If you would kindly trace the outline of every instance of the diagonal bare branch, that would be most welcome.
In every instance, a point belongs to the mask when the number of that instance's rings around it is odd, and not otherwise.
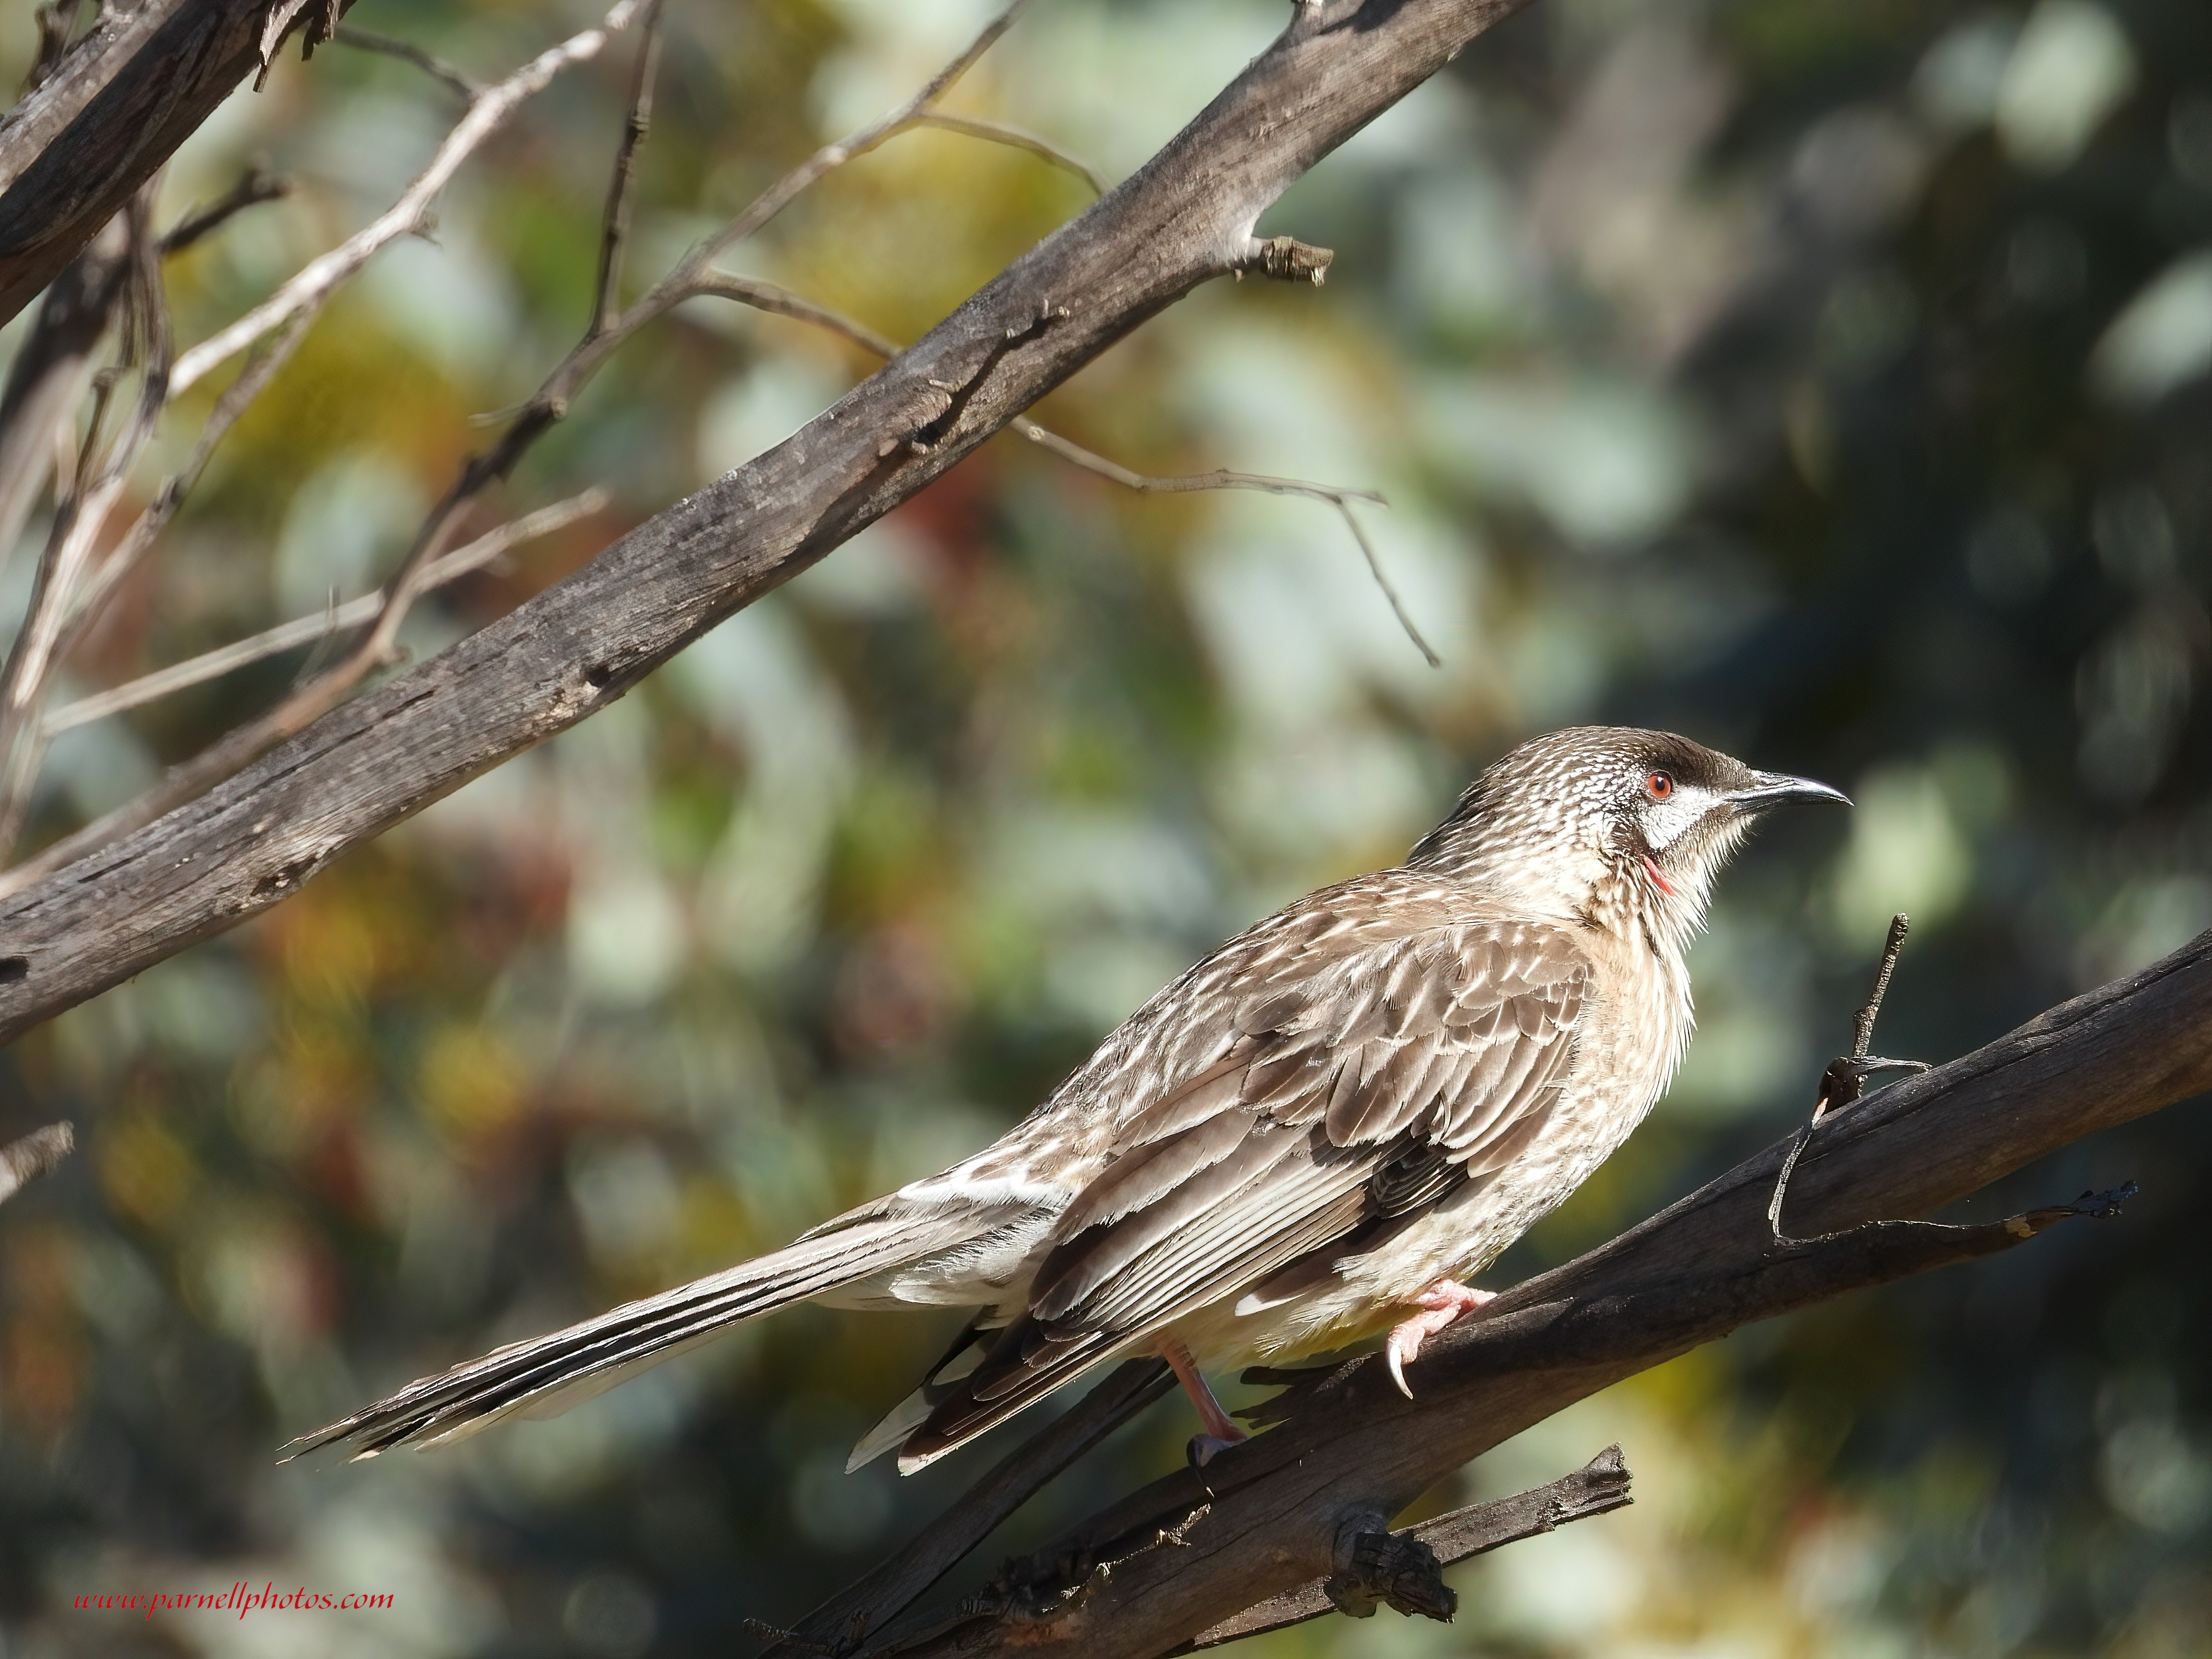
[[[1632,1504],[1630,1474],[1617,1443],[1597,1455],[1584,1467],[1542,1486],[1510,1497],[1473,1504],[1389,1535],[1425,1547],[1440,1569]],[[1341,1610],[1342,1587],[1332,1578],[1316,1577],[1249,1607],[1196,1635],[1182,1651],[1201,1650],[1293,1626]]]
[[[104,5],[86,33],[0,124],[0,322],[11,318],[30,303],[256,67],[272,0],[136,0],[136,3]],[[322,0],[326,19],[346,8],[351,0]]]
[[[1162,1360],[1133,1359],[1118,1367],[1074,1407],[1010,1454],[908,1544],[787,1632],[761,1626],[758,1632],[771,1641],[758,1659],[811,1651],[823,1645],[846,1650],[884,1627],[963,1559],[1027,1499],[1140,1411],[1173,1390],[1173,1376]]]

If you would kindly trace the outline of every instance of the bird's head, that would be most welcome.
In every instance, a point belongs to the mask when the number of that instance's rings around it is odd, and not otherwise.
[[[1786,802],[1820,799],[1850,803],[1840,791],[1808,779],[1758,770],[1677,734],[1620,727],[1574,727],[1531,739],[1507,752],[1470,786],[1449,816],[1416,848],[1411,861],[1501,890],[1518,903],[1544,914],[1630,929],[1642,922],[1677,949],[1701,926],[1714,878],[1760,813]]]

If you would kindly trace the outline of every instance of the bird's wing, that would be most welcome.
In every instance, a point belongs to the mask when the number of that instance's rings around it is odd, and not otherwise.
[[[1219,1058],[1138,1109],[1122,1123],[1118,1155],[1080,1190],[1056,1223],[1030,1288],[1028,1306],[906,1442],[901,1467],[913,1468],[993,1425],[1102,1359],[1132,1348],[1187,1314],[1282,1273],[1372,1248],[1379,1230],[1414,1217],[1462,1185],[1504,1166],[1538,1133],[1559,1096],[1587,994],[1590,963],[1568,934],[1505,921],[1462,920],[1318,955],[1301,983],[1270,975]]]

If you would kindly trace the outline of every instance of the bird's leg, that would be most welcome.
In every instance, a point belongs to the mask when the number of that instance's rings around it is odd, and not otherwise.
[[[1823,1073],[1820,1091],[1809,1119],[1801,1127],[1783,1163],[1767,1212],[1771,1242],[1778,1247],[1812,1242],[1790,1238],[1780,1231],[1780,1216],[1790,1181],[1815,1127],[1827,1113],[1857,1101],[1867,1078],[1881,1070],[1926,1071],[1928,1062],[1887,1059],[1869,1054],[1873,1030],[1909,927],[1908,917],[1900,912],[1893,918],[1869,998],[1856,1016],[1854,1051],[1832,1061]]]
[[[1169,1365],[1199,1412],[1205,1431],[1192,1437],[1188,1449],[1191,1464],[1200,1468],[1221,1450],[1249,1438],[1248,1432],[1234,1421],[1209,1389],[1188,1348],[1173,1337],[1162,1336],[1156,1343],[1156,1352]]]
[[[1403,1364],[1416,1358],[1426,1339],[1447,1328],[1465,1314],[1480,1308],[1495,1298],[1495,1294],[1443,1279],[1411,1300],[1412,1305],[1423,1310],[1397,1323],[1389,1334],[1385,1350],[1387,1368],[1398,1389],[1409,1400],[1413,1397],[1403,1375]]]

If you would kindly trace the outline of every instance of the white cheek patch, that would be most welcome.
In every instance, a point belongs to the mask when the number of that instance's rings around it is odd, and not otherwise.
[[[1716,793],[1698,787],[1677,782],[1667,800],[1652,804],[1644,813],[1643,825],[1648,843],[1655,853],[1663,853],[1688,830],[1705,817],[1720,801]]]

